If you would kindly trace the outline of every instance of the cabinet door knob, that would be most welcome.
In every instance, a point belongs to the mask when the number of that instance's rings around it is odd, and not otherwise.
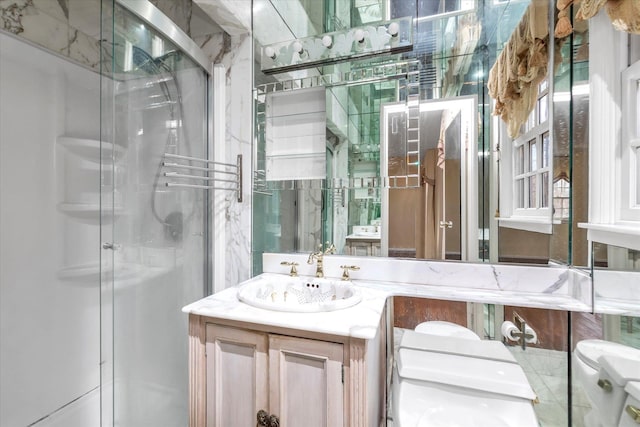
[[[274,415],[270,415],[269,418],[269,422],[268,427],[279,427],[280,424],[279,419],[278,417]]]
[[[268,420],[269,422],[269,415],[266,411],[262,410],[259,410],[256,415],[257,419],[257,426],[255,427],[269,427]]]

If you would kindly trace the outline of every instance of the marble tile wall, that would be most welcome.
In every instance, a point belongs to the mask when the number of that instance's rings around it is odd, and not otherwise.
[[[247,20],[243,17],[251,10],[251,0],[234,0],[230,2],[216,2],[209,32],[201,17],[197,34],[193,32],[195,16],[193,0],[149,0],[197,43],[213,63],[225,64],[226,72],[226,115],[227,119],[226,138],[227,163],[235,163],[237,154],[243,154],[245,178],[242,203],[237,202],[235,194],[230,193],[226,199],[227,245],[226,285],[235,285],[251,276],[251,205],[252,113],[252,68],[253,46],[249,27],[240,25]],[[97,71],[100,67],[100,22],[101,0],[0,0],[0,29]],[[233,13],[245,14],[236,23],[232,22]],[[227,27],[233,30],[232,35],[220,29]],[[223,9],[227,3],[232,7]]]

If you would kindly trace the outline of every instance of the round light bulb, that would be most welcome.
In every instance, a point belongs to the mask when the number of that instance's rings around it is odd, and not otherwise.
[[[303,47],[301,42],[297,41],[296,40],[293,44],[293,48],[294,52],[301,54],[303,53]]]
[[[276,55],[276,54],[275,50],[271,47],[270,46],[265,48],[264,52],[266,56],[272,59],[275,59]]]
[[[357,29],[354,34],[355,39],[357,42],[362,43],[364,40],[365,34],[363,30],[361,29]]]
[[[388,27],[387,31],[392,37],[396,37],[398,35],[399,31],[399,26],[397,22],[392,22]]]
[[[333,40],[332,42],[332,37],[328,35],[326,35],[322,37],[322,43],[326,48],[330,48],[332,46]]]

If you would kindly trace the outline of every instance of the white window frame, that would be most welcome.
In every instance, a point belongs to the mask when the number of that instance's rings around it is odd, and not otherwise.
[[[589,32],[590,36],[589,51],[591,58],[599,58],[589,64],[590,85],[589,126],[590,141],[589,146],[590,177],[589,184],[589,223],[578,223],[579,227],[588,229],[587,239],[591,242],[598,242],[640,251],[640,221],[633,221],[622,219],[631,217],[621,214],[623,175],[628,181],[628,171],[623,171],[623,117],[627,112],[627,107],[623,103],[623,73],[629,66],[630,58],[640,58],[640,37],[615,30],[606,14],[600,13],[589,20]]]
[[[618,176],[620,180],[618,185],[617,204],[619,210],[618,217],[620,222],[629,221],[640,221],[640,199],[637,186],[640,170],[638,163],[638,156],[640,156],[640,133],[638,120],[640,97],[640,61],[637,61],[622,72],[622,81],[621,148],[621,165]]]
[[[553,230],[552,208],[553,196],[553,146],[549,123],[552,115],[551,93],[548,80],[544,80],[547,84],[538,94],[535,108],[531,112],[527,121],[523,126],[523,133],[516,138],[512,140],[507,136],[506,125],[500,120],[499,136],[501,151],[501,158],[507,160],[506,164],[501,164],[500,179],[500,191],[501,195],[499,225],[503,227],[542,233],[551,234]],[[527,180],[532,176],[536,176],[536,196],[537,200],[535,208],[529,206],[530,192],[524,191],[525,200],[524,207],[519,206],[517,186],[521,179]],[[534,170],[530,170],[529,145],[534,139],[537,145],[538,167]],[[547,165],[543,167],[543,136],[548,134],[548,144]],[[546,120],[539,123],[541,100],[546,98]],[[524,169],[520,171],[515,168],[520,161],[518,153],[520,147],[524,147]],[[542,203],[543,185],[543,175],[547,173],[546,206]]]

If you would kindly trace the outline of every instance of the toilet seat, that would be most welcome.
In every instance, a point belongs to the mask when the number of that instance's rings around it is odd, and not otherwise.
[[[598,339],[588,339],[577,342],[574,352],[578,358],[594,370],[599,370],[600,366],[598,361],[601,356],[606,355],[615,355],[630,359],[640,359],[640,350],[622,344]]]
[[[463,326],[447,321],[429,321],[418,324],[413,330],[423,334],[427,334],[443,336],[453,336],[473,340],[482,340],[479,336],[471,330]]]

